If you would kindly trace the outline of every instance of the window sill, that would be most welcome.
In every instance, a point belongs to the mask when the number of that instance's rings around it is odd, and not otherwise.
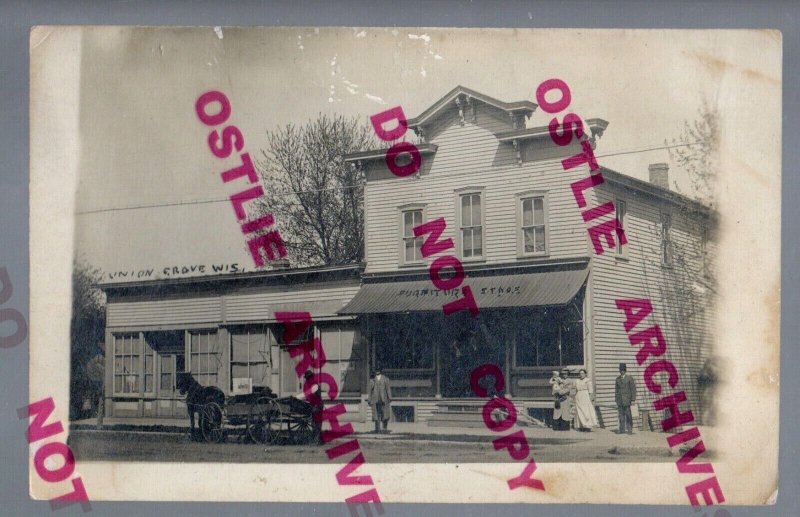
[[[615,254],[615,260],[625,262],[629,262],[630,258],[629,259],[628,255],[622,254]]]
[[[550,259],[550,253],[543,253],[539,254],[517,254],[517,260],[524,261],[528,260],[529,261],[534,261],[540,259]]]
[[[398,267],[401,268],[405,269],[422,268],[426,268],[427,266],[426,262],[421,261],[420,262],[404,263],[399,264]]]
[[[468,258],[458,257],[461,262],[465,264],[480,263],[486,263],[487,261],[486,257],[472,258],[473,257]]]

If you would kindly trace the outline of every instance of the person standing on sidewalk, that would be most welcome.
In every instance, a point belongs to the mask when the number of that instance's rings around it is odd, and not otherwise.
[[[631,409],[631,405],[635,402],[636,394],[636,387],[634,379],[627,373],[627,367],[625,363],[619,363],[619,369],[620,375],[616,378],[615,385],[615,401],[618,409],[619,425],[619,434],[625,433],[629,434],[633,434],[633,426]]]
[[[390,381],[387,377],[383,376],[380,369],[376,369],[374,379],[370,380],[368,393],[369,398],[368,400],[372,410],[372,414],[375,425],[375,433],[388,432],[388,423],[390,416],[391,390]],[[383,429],[381,432],[380,423],[383,422]]]

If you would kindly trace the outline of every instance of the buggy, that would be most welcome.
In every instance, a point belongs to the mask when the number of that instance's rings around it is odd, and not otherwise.
[[[252,394],[230,396],[221,403],[212,400],[203,405],[198,422],[204,440],[208,442],[223,442],[229,430],[236,427],[241,429],[241,435],[247,437],[254,442],[262,444],[303,444],[317,442],[319,435],[319,425],[314,422],[315,407],[305,401],[292,397],[277,398],[269,388],[256,389]]]

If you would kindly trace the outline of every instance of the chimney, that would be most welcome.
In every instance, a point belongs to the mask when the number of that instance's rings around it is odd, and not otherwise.
[[[649,182],[662,188],[669,190],[668,164],[664,163],[655,163],[648,166],[649,176]]]

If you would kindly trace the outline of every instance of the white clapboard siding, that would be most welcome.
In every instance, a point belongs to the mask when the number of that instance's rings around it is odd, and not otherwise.
[[[275,311],[307,311],[311,313],[313,318],[335,315],[338,310],[352,299],[359,289],[357,285],[326,288],[319,288],[311,289],[300,286],[287,287],[283,289],[256,293],[226,295],[224,302],[225,322],[254,321],[273,320]]]
[[[107,306],[107,324],[108,328],[115,327],[148,326],[187,324],[208,323],[216,323],[221,320],[220,297],[205,297],[203,298],[184,298],[178,299],[129,302],[110,302]]]
[[[484,255],[486,265],[518,261],[516,194],[532,190],[548,192],[549,259],[587,256],[588,250],[585,229],[569,185],[589,174],[585,165],[565,172],[559,160],[564,157],[564,150],[559,157],[545,156],[547,149],[537,150],[534,146],[526,151],[526,162],[519,166],[513,146],[509,143],[500,143],[492,131],[511,130],[510,126],[478,108],[476,123],[468,116],[463,127],[455,114],[443,118],[443,130],[436,132],[430,142],[439,146],[435,156],[423,158],[425,172],[418,177],[399,178],[377,172],[386,169],[385,162],[373,162],[365,197],[367,229],[367,272],[393,271],[400,267],[400,206],[421,203],[425,205],[425,218],[429,221],[443,216],[448,225],[443,237],[455,238],[457,221],[456,190],[466,187],[483,187],[485,219],[484,236]],[[437,257],[428,257],[428,264]]]
[[[273,320],[275,311],[308,311],[316,318],[335,315],[338,310],[352,299],[360,287],[355,285],[322,287],[312,289],[299,286],[276,288],[267,288],[263,291],[238,293],[212,297],[128,302],[109,302],[108,307],[108,327],[118,327],[173,325],[207,323],[213,324]]]
[[[638,347],[631,346],[623,326],[624,314],[615,307],[615,299],[650,299],[655,312],[631,331],[635,332],[659,324],[667,342],[667,352],[661,357],[676,364],[680,378],[678,386],[675,390],[665,385],[663,396],[684,389],[690,402],[681,409],[691,409],[696,418],[700,418],[698,403],[697,374],[711,351],[710,323],[712,316],[708,300],[710,294],[702,290],[702,259],[693,255],[701,249],[701,225],[680,214],[677,206],[606,183],[595,190],[591,203],[598,204],[624,198],[627,206],[625,230],[628,239],[627,260],[617,258],[612,250],[592,258],[592,312],[594,368],[593,376],[596,387],[596,404],[605,407],[602,414],[607,425],[616,426],[617,418],[614,409],[614,381],[618,373],[618,363],[625,362],[637,383],[637,397],[640,409],[650,409],[653,423],[658,429],[663,416],[652,411],[652,402],[657,397],[650,394],[644,385],[642,374],[650,359],[641,367],[637,365],[635,357]],[[661,266],[660,210],[669,211],[672,215],[671,241],[675,243],[675,254],[684,253],[687,258],[688,268],[679,267],[677,259],[672,269]]]

